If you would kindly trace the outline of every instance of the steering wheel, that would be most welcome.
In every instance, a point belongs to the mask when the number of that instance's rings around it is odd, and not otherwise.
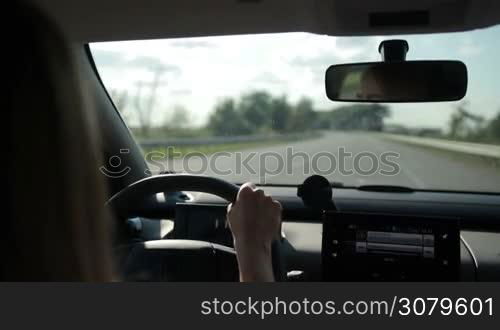
[[[238,280],[238,271],[235,251],[231,248],[217,244],[203,241],[170,239],[140,242],[127,246],[124,258],[120,266],[125,280],[149,280],[160,281],[164,280],[173,281],[211,281],[218,280],[227,281]],[[185,174],[165,174],[144,178],[128,186],[110,198],[106,204],[113,211],[117,218],[124,221],[130,217],[135,205],[142,202],[146,197],[153,196],[158,193],[168,193],[180,191],[188,191],[209,193],[222,198],[231,203],[235,201],[239,190],[239,186],[220,179],[211,177]],[[276,280],[283,280],[279,240],[272,243],[273,270]]]

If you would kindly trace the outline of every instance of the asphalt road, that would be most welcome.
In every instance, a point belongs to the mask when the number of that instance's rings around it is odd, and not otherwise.
[[[372,184],[404,186],[421,189],[500,192],[500,162],[481,157],[416,146],[390,140],[378,134],[357,132],[330,132],[324,134],[321,138],[276,145],[253,149],[246,149],[240,152],[222,153],[203,157],[199,154],[193,154],[183,159],[170,160],[164,165],[170,170],[215,176],[233,182],[239,183],[250,181],[257,183],[294,184],[300,183],[309,175],[320,174],[335,182],[341,182],[345,185],[352,186]]]

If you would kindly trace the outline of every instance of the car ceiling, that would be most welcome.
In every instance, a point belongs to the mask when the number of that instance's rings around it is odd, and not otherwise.
[[[469,30],[500,23],[500,0],[417,0],[413,1],[391,0],[368,1],[362,0],[140,0],[31,0],[36,2],[55,18],[73,41],[86,42],[219,35],[288,32],[301,31],[332,35],[378,35],[447,32]]]

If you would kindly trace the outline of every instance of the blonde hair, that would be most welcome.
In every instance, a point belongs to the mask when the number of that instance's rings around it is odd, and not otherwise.
[[[6,231],[0,275],[3,280],[55,281],[112,281],[112,265],[110,231],[110,218],[104,206],[107,197],[103,180],[98,171],[100,160],[97,131],[92,129],[94,108],[85,103],[78,73],[69,45],[58,28],[38,10],[26,4],[18,4],[13,12],[14,20],[19,28],[8,51],[11,61],[8,75],[11,101],[8,106],[9,145],[10,151],[8,158],[9,216],[4,227]]]

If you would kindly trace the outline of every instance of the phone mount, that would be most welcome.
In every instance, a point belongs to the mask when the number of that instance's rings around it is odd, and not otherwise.
[[[399,39],[394,39],[392,40],[385,40],[380,43],[378,50],[381,55],[383,62],[401,62],[406,60],[406,55],[409,49],[408,41]]]
[[[302,184],[298,186],[297,192],[297,196],[301,198],[305,206],[314,210],[327,211],[335,211],[336,209],[333,199],[332,185],[325,177],[318,175],[312,175],[305,180]]]

